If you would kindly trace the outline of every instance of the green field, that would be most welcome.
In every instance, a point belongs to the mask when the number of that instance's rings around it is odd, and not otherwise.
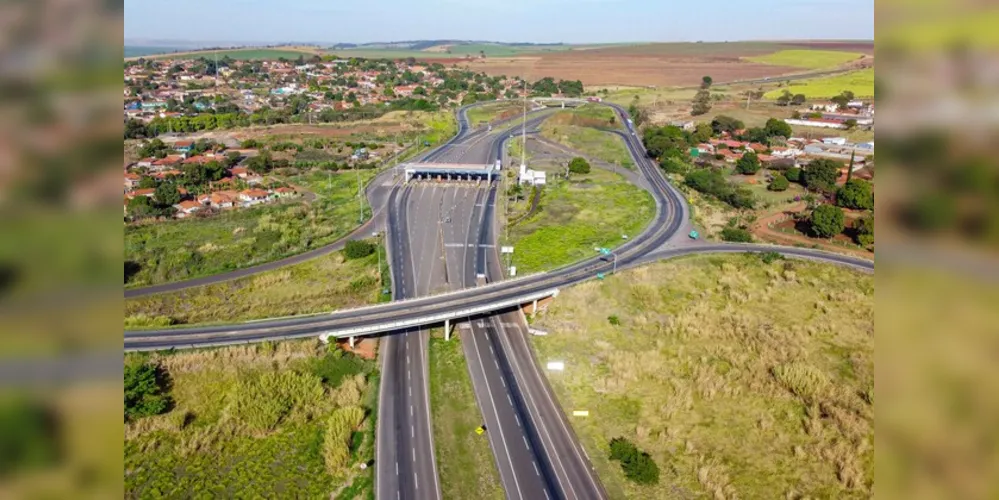
[[[874,277],[836,266],[784,259],[766,265],[758,255],[696,257],[655,264],[567,289],[534,323],[549,332],[548,336],[530,338],[540,359],[564,359],[567,370],[549,376],[563,410],[587,409],[590,416],[570,420],[611,498],[871,498],[874,490]],[[618,462],[608,460],[609,439],[625,437],[650,454],[661,470],[658,485],[642,486],[626,479]]]
[[[148,59],[157,59],[174,58],[178,57],[192,59],[202,57],[213,58],[217,55],[220,58],[227,57],[238,60],[275,60],[283,57],[287,59],[297,59],[300,55],[308,59],[316,54],[312,52],[293,50],[269,49],[232,49],[234,50],[202,51],[183,52],[176,54],[160,54],[149,56],[144,56]]]
[[[538,213],[510,228],[510,242],[516,249],[512,260],[521,275],[551,269],[595,256],[594,247],[615,247],[624,242],[623,235],[634,236],[643,230],[655,215],[655,202],[647,192],[629,183],[623,176],[593,167],[590,174],[574,174],[568,182],[554,179],[554,168],[548,174],[548,184],[545,188]]]
[[[387,259],[381,246],[384,284],[379,285],[378,254],[347,261],[342,251],[287,267],[236,280],[173,292],[125,300],[125,328],[129,330],[180,324],[220,323],[323,312],[371,304],[382,299],[381,289],[388,287]]]
[[[765,94],[766,99],[775,99],[781,95],[785,89],[795,94],[804,94],[808,99],[831,98],[846,90],[850,90],[858,97],[874,97],[874,86],[875,70],[871,68],[836,75],[803,80],[796,80],[791,82],[785,87],[770,91]]]
[[[480,124],[493,122],[501,115],[505,113],[514,112],[520,113],[524,107],[520,101],[502,101],[496,103],[484,105],[472,108],[467,111],[467,117],[469,122],[472,126],[476,126]]]
[[[138,264],[139,270],[125,286],[133,287],[175,281],[222,272],[274,260],[328,244],[347,234],[359,225],[359,208],[356,194],[358,189],[356,173],[347,171],[330,175],[320,172],[314,172],[291,180],[294,184],[305,185],[319,196],[313,203],[296,200],[228,211],[212,217],[160,222],[125,226],[125,260]],[[376,174],[373,170],[361,170],[361,180],[363,185]],[[370,217],[370,209],[365,207],[365,218]]]
[[[807,69],[820,69],[833,68],[854,60],[861,58],[864,54],[838,51],[814,50],[782,50],[774,53],[760,56],[751,56],[744,59],[758,63]]]
[[[429,342],[429,380],[435,450],[443,498],[490,500],[504,499],[504,494],[487,437],[478,435],[474,431],[483,421],[476,401],[460,341],[456,335],[446,343],[439,332]]]
[[[631,158],[623,139],[602,129],[618,128],[622,125],[617,121],[611,108],[590,106],[571,111],[559,111],[541,125],[541,135],[546,138],[589,156],[606,162],[631,168],[632,164]]]
[[[310,340],[154,355],[148,358],[128,354],[126,364],[146,359],[158,365],[168,379],[173,406],[166,414],[139,418],[125,423],[124,442],[124,489],[126,498],[232,497],[259,498],[277,496],[289,498],[373,498],[373,467],[362,471],[357,465],[373,461],[378,381],[375,363]],[[332,466],[324,460],[324,437],[333,413],[345,408],[360,408],[363,419],[350,435],[349,456],[343,465]]]

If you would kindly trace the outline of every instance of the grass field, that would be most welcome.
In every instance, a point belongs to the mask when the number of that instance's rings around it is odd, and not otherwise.
[[[771,54],[747,57],[746,59],[753,62],[806,69],[820,69],[833,68],[854,60],[861,58],[863,54],[839,51],[815,50],[805,50],[793,49],[791,50],[782,50]]]
[[[766,265],[757,255],[699,257],[660,263],[568,289],[535,323],[550,335],[531,338],[540,358],[565,360],[566,370],[549,377],[564,410],[587,409],[591,416],[571,421],[611,498],[868,498],[873,495],[874,451],[874,276],[811,262],[778,260]],[[626,479],[619,464],[608,459],[608,440],[623,436],[651,454],[662,472],[657,486],[640,486]]]
[[[328,176],[321,172],[315,172],[291,180],[296,184],[305,185],[314,190],[319,197],[310,203],[297,200],[230,211],[210,217],[125,226],[125,260],[137,263],[140,268],[125,286],[142,286],[191,278],[249,266],[295,254],[330,243],[347,234],[359,225],[359,209],[357,201],[357,178],[354,172],[344,172]],[[362,170],[361,176],[362,185],[375,175],[373,170]],[[366,217],[370,216],[370,209],[366,208]]]
[[[501,101],[496,103],[483,105],[469,109],[467,112],[468,121],[472,126],[476,126],[480,124],[489,123],[513,114],[517,114],[522,113],[523,106],[521,102],[517,101]]]
[[[373,498],[373,468],[361,471],[357,464],[373,460],[378,381],[375,363],[327,347],[314,340],[151,355],[150,361],[158,364],[170,380],[173,407],[168,413],[126,422],[124,436],[124,484],[126,498],[228,497]],[[324,459],[324,435],[332,414],[342,408],[361,408],[363,421],[352,433],[348,459],[342,467],[328,467]],[[141,359],[129,353],[126,363]]]
[[[361,259],[347,260],[340,251],[302,263],[236,280],[173,292],[125,300],[125,329],[134,329],[161,327],[169,325],[230,322],[323,312],[377,303],[382,297],[381,290],[388,285],[379,285],[378,256],[374,254]],[[382,247],[383,278],[388,279],[387,260]]]
[[[630,183],[619,174],[601,170],[594,167],[589,174],[572,176],[569,182],[553,179],[555,169],[550,170],[538,213],[510,228],[511,243],[516,248],[513,260],[521,275],[550,269],[595,256],[594,247],[615,247],[624,242],[621,235],[636,236],[650,221],[655,213],[655,205],[651,195]]]
[[[589,156],[606,162],[632,168],[631,158],[623,139],[615,135],[602,131],[601,128],[616,128],[620,126],[614,118],[613,112],[609,108],[599,107],[585,107],[575,111],[560,111],[545,121],[541,127],[541,136],[564,145],[569,148],[577,150]]]
[[[477,405],[462,348],[457,336],[446,342],[441,337],[441,332],[431,338],[429,346],[429,380],[435,450],[443,498],[495,500],[503,500],[504,494],[487,438],[476,434],[474,430],[483,422]]]
[[[827,98],[833,97],[845,90],[850,90],[858,97],[872,97],[874,93],[874,86],[875,70],[871,68],[836,75],[804,80],[798,80],[791,82],[785,87],[770,91],[765,94],[766,99],[775,99],[781,95],[785,89],[795,94],[804,94],[808,99]]]

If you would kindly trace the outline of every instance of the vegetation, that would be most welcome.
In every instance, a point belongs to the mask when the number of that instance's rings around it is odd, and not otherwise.
[[[846,182],[844,186],[839,188],[836,193],[836,204],[841,207],[860,210],[874,210],[874,194],[873,189],[870,183],[861,179],[852,179]]]
[[[575,157],[569,162],[568,169],[570,173],[577,174],[589,174],[591,170],[590,164],[583,158],[579,157]]]
[[[737,160],[735,170],[739,173],[745,175],[754,175],[761,169],[761,164],[756,154],[752,152],[746,152],[742,157]]]
[[[318,198],[310,203],[302,202],[270,204],[224,212],[211,217],[159,222],[154,224],[134,224],[125,226],[125,260],[135,264],[136,268],[128,277],[127,286],[143,286],[192,278],[250,266],[274,260],[328,244],[350,232],[360,223],[356,196],[358,177],[352,173],[328,174],[324,172],[314,172],[292,180],[314,188]],[[372,170],[361,170],[359,179],[363,183],[375,176]]]
[[[298,264],[240,279],[172,292],[125,300],[125,329],[161,328],[177,324],[189,324],[231,322],[282,316],[316,313],[376,303],[385,296],[380,292],[389,287],[389,274],[383,248],[378,246],[383,267],[381,276],[386,281],[379,284],[378,255],[371,255],[358,259],[347,259],[341,251]]]
[[[541,136],[598,160],[631,168],[631,157],[622,138],[604,131],[619,126],[614,120],[614,114],[603,108],[590,108],[588,111],[585,107],[578,110],[561,112],[556,113],[541,125]]]
[[[845,90],[849,90],[859,97],[874,97],[874,82],[875,72],[873,68],[869,68],[837,75],[801,80],[792,81],[784,88],[767,92],[764,97],[768,99],[775,99],[782,95],[785,89],[793,94],[801,94],[810,99],[830,98],[839,95]]]
[[[503,101],[495,103],[483,105],[471,108],[467,112],[467,117],[470,124],[474,126],[480,124],[493,122],[511,113],[520,113],[522,109],[522,104],[518,101]]]
[[[789,179],[782,174],[778,173],[773,176],[771,181],[768,186],[768,190],[777,192],[781,192],[785,191],[789,188],[790,184]]]
[[[175,406],[168,413],[125,423],[125,497],[166,497],[187,496],[193,490],[209,496],[247,496],[332,497],[337,490],[350,491],[362,498],[372,494],[372,469],[360,470],[356,464],[373,460],[377,377],[374,363],[312,340],[152,355],[148,362],[160,365],[172,377]],[[345,374],[335,379],[322,376],[331,370]],[[134,362],[130,354],[125,362]]]
[[[720,170],[709,168],[694,170],[686,175],[684,184],[699,192],[713,196],[718,199],[737,209],[750,209],[755,207],[755,197],[747,188],[734,186],[727,181]]]
[[[870,498],[874,482],[874,412],[872,393],[874,385],[874,276],[824,264],[778,259],[768,264],[756,254],[700,257],[664,262],[569,288],[535,322],[550,335],[530,338],[539,359],[564,359],[567,373],[550,381],[564,410],[587,409],[591,417],[570,420],[611,498]],[[658,485],[644,485],[631,481],[611,457],[610,440],[624,437],[662,466]],[[606,317],[623,312],[620,326],[609,326]]]
[[[710,91],[705,88],[703,88],[697,92],[692,103],[691,115],[696,116],[706,114],[712,108]]]
[[[429,385],[435,450],[443,498],[502,499],[504,495],[490,449],[488,438],[475,433],[475,429],[482,424],[482,416],[478,407],[459,339],[453,336],[449,342],[434,335],[429,343]]]
[[[157,365],[150,363],[143,359],[136,359],[125,365],[123,378],[124,384],[124,415],[126,421],[163,413],[169,409],[171,402],[168,392],[167,381],[167,374]]]
[[[807,69],[822,69],[835,67],[860,58],[863,54],[838,51],[834,51],[799,49],[783,50],[771,54],[745,58],[754,62],[779,66],[786,66]]]
[[[874,247],[874,218],[873,214],[870,214],[856,221],[854,225],[855,237],[857,244],[869,249]]]
[[[749,243],[753,241],[751,233],[747,229],[736,227],[727,227],[722,230],[721,235],[722,240],[732,242]]]
[[[815,208],[812,212],[809,218],[810,230],[813,235],[822,238],[829,238],[839,234],[845,229],[844,215],[842,209],[832,205],[824,204]]]
[[[515,246],[514,263],[521,274],[550,269],[593,256],[593,247],[613,247],[623,242],[622,235],[636,235],[649,223],[655,212],[654,201],[648,193],[633,185],[620,175],[595,168],[590,174],[577,176],[555,184],[550,176],[538,212],[510,228],[511,243]]]
[[[619,437],[610,440],[610,459],[620,461],[625,477],[639,484],[654,485],[659,482],[660,472],[658,466],[648,453],[639,451],[637,447],[625,438]]]
[[[828,159],[817,159],[811,161],[802,169],[801,178],[802,184],[809,189],[830,192],[834,187],[836,182],[840,175],[840,169],[843,165],[836,161]]]
[[[375,244],[366,241],[358,240],[350,240],[345,243],[344,252],[343,250],[344,256],[348,259],[360,259],[374,254],[377,248]]]

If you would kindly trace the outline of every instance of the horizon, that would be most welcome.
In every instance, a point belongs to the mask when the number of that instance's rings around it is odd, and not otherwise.
[[[668,5],[652,0],[510,0],[506,2],[488,2],[484,0],[423,0],[416,6],[405,0],[372,0],[368,2],[333,5],[317,0],[293,0],[277,4],[260,0],[218,0],[206,3],[193,0],[176,0],[168,6],[149,0],[129,0],[124,3],[124,40],[176,41],[195,43],[251,39],[254,44],[277,44],[289,40],[309,40],[313,43],[377,43],[370,40],[488,40],[503,43],[514,43],[533,38],[538,43],[593,44],[618,43],[662,43],[795,40],[869,40],[874,38],[874,0],[763,0],[751,4],[730,0],[719,0],[713,4],[686,4]]]
[[[773,43],[806,42],[874,42],[874,38],[785,38],[722,40],[697,40],[693,41],[679,40],[617,41],[577,43],[562,42],[516,41],[506,41],[444,38],[434,39],[378,40],[359,42],[329,41],[246,41],[224,40],[165,39],[124,38],[123,46],[139,47],[137,46],[179,48],[216,47],[231,48],[273,46],[315,46],[323,48],[341,44],[364,45],[412,43],[432,41],[444,41],[458,43],[472,43],[514,45],[562,45],[575,46],[598,45],[628,45],[702,43],[707,44],[730,43]]]

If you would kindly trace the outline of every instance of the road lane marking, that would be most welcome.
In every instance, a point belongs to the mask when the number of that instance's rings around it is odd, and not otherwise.
[[[518,427],[521,427],[521,422],[519,417],[520,416],[515,414],[515,416],[516,422]]]
[[[507,396],[509,403],[511,406],[512,407],[514,406],[513,403],[512,399],[509,393],[508,392]]]
[[[540,472],[536,461],[532,461],[536,474],[537,475],[540,477]]]
[[[395,470],[397,477],[399,474],[399,464],[397,460],[395,463]]]
[[[416,459],[416,455],[415,448],[414,446],[412,449],[412,459],[415,464]],[[415,473],[414,474],[415,476]]]
[[[414,438],[415,438],[415,428],[411,423],[411,437]]]
[[[417,474],[418,473],[414,472],[414,479],[415,489],[419,490],[418,478]]]
[[[526,436],[522,436],[522,438],[527,449],[529,452],[531,449],[531,448],[526,438]]]
[[[410,405],[410,415],[413,416],[414,414],[414,409],[412,405]]]

